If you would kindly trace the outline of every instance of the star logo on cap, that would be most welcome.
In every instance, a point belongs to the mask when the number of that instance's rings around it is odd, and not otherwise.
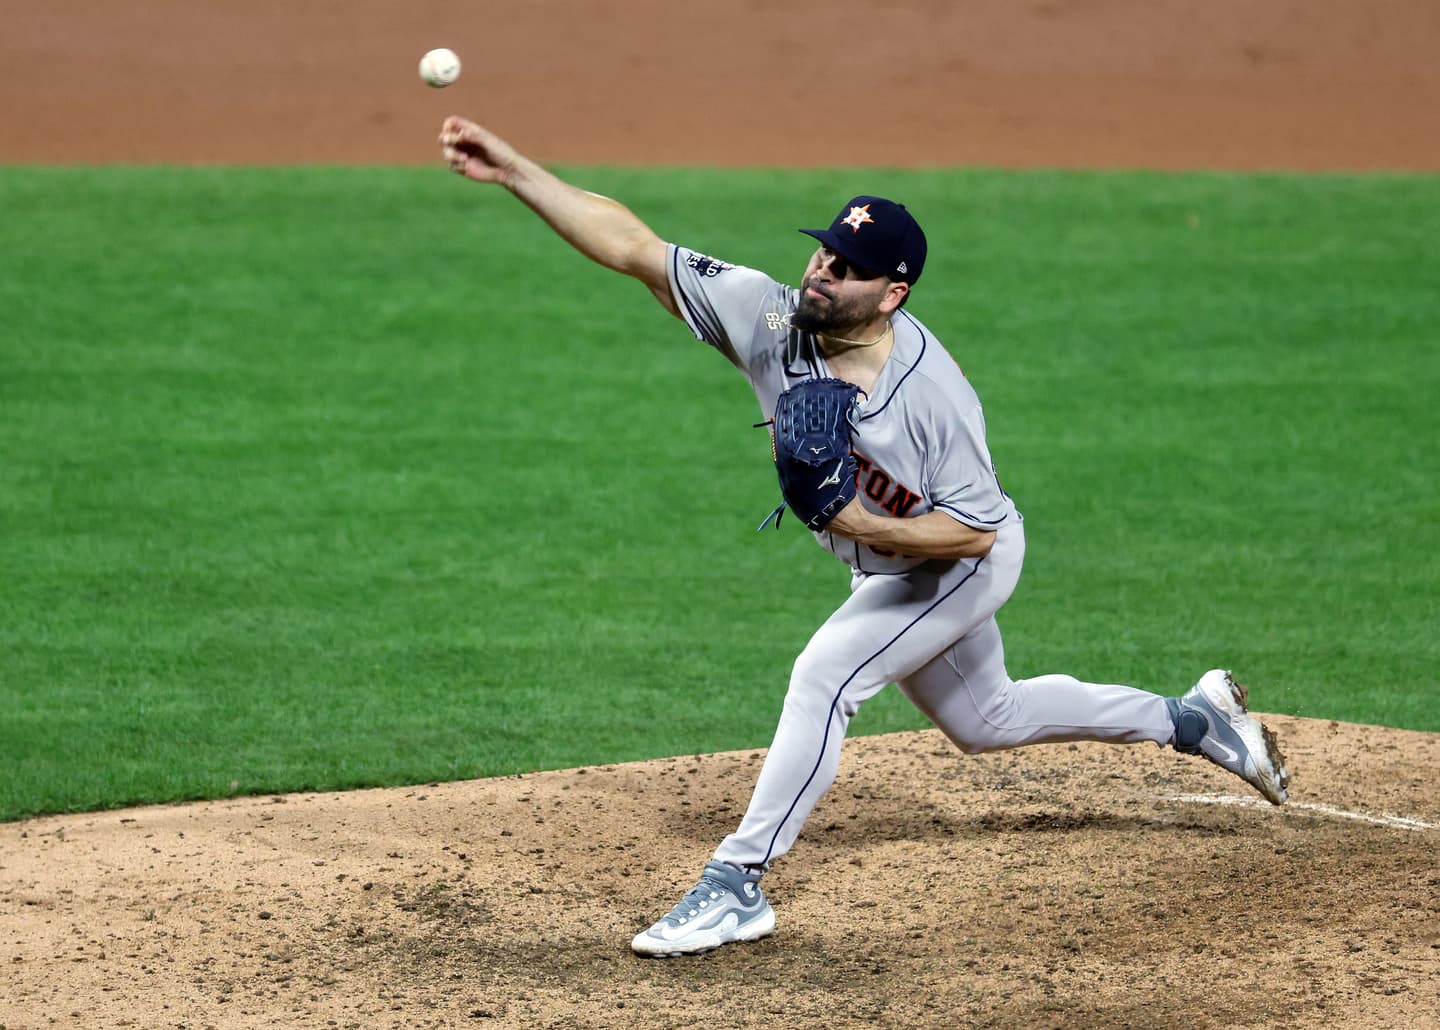
[[[869,204],[862,206],[852,206],[847,216],[842,220],[843,224],[850,226],[853,232],[857,232],[861,225],[867,223],[874,223],[868,212]]]

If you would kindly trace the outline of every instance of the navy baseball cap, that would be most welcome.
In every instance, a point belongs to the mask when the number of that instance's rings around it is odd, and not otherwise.
[[[926,238],[918,223],[903,205],[880,197],[856,196],[843,207],[828,229],[800,229],[856,265],[884,274],[893,281],[914,284],[921,275],[927,252]]]

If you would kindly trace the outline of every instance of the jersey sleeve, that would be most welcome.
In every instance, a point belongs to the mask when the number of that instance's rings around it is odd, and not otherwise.
[[[936,431],[940,446],[936,448],[931,476],[930,493],[933,508],[973,528],[994,531],[1016,517],[1013,504],[1002,489],[987,445],[983,409],[977,404],[965,412],[945,421]]]
[[[739,369],[746,370],[750,366],[756,341],[756,328],[763,310],[783,291],[775,281],[762,272],[741,266],[732,265],[672,244],[667,255],[669,283],[681,315],[696,337],[714,347]]]

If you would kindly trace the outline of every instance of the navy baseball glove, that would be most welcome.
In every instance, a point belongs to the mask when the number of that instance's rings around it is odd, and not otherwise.
[[[810,530],[819,531],[856,496],[857,465],[851,451],[851,431],[858,414],[858,387],[833,377],[804,380],[779,396],[772,425],[773,456],[784,500],[761,524],[760,531],[773,520],[777,528],[787,504]]]

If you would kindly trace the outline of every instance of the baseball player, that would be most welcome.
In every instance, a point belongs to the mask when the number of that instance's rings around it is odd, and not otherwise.
[[[1287,799],[1288,776],[1276,739],[1246,708],[1246,692],[1222,668],[1206,672],[1183,696],[1167,697],[1123,685],[1086,683],[1061,673],[1014,681],[1008,673],[995,614],[1016,587],[1025,551],[1023,520],[995,474],[977,393],[939,341],[905,306],[924,268],[928,245],[920,226],[903,204],[864,195],[845,203],[827,228],[802,230],[817,241],[797,288],[662,240],[622,204],[563,183],[485,128],[459,117],[450,117],[439,135],[448,167],[473,181],[502,184],[586,257],[644,283],[660,303],[746,376],[767,419],[783,393],[814,379],[842,380],[861,391],[848,428],[854,459],[855,497],[815,533],[818,543],[850,568],[851,593],[815,633],[794,663],[779,723],[745,815],[677,905],[631,941],[634,952],[652,956],[689,955],[771,934],[775,916],[759,884],[763,873],[794,844],[808,815],[835,778],[848,722],[864,701],[892,682],[964,753],[1059,741],[1152,742],[1206,758],[1243,778],[1277,806]]]

